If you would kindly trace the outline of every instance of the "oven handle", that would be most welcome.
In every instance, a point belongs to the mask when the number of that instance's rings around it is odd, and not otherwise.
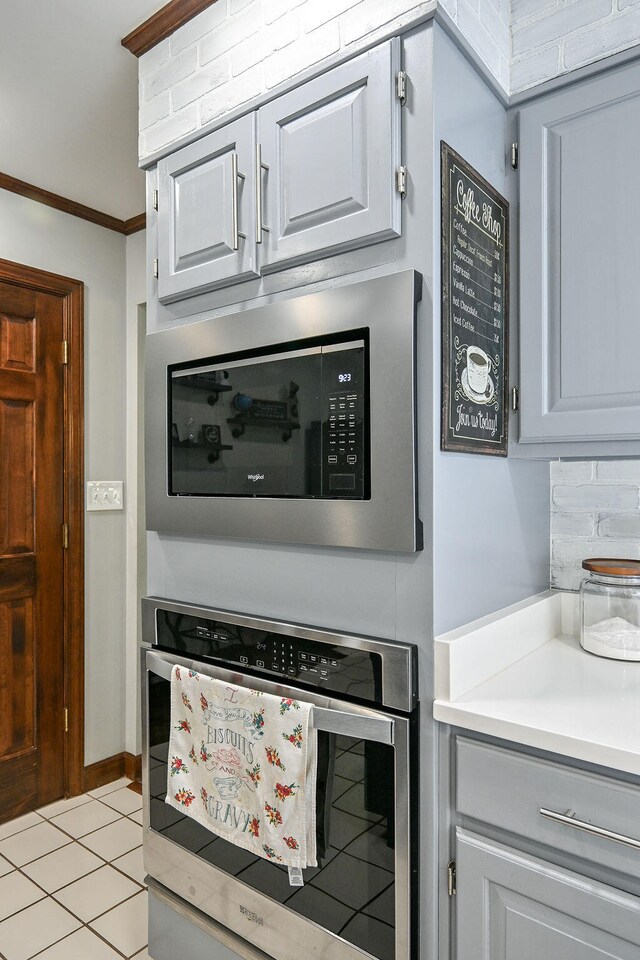
[[[355,739],[366,739],[393,746],[394,722],[392,718],[365,716],[332,709],[323,708],[312,705],[311,723],[316,730],[351,737]],[[171,678],[173,663],[148,650],[146,657],[147,670],[169,682]],[[190,661],[192,669],[215,680],[215,675],[200,662]]]

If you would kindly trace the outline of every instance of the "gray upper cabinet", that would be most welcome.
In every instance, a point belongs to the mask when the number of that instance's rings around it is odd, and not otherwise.
[[[251,113],[185,147],[160,162],[158,168],[159,211],[158,216],[158,296],[160,300],[169,301],[256,276],[254,159],[255,153],[255,116]]]
[[[264,229],[259,262],[262,273],[401,235],[401,198],[396,186],[396,173],[400,160],[400,126],[401,104],[396,95],[395,80],[400,61],[400,45],[398,39],[389,41],[274,100],[258,111],[258,135],[261,151],[259,194]]]
[[[627,441],[640,439],[640,192],[638,188],[638,159],[640,155],[640,65],[631,65],[561,89],[521,108],[519,115],[520,169],[519,195],[520,432],[520,443],[564,442],[562,453],[571,456],[571,442],[597,441],[603,454],[609,452],[604,441]]]
[[[457,960],[637,960],[640,953],[640,902],[635,898],[608,886],[462,830],[457,831]]]

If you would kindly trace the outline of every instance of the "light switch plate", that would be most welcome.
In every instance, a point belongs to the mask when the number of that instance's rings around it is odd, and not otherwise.
[[[123,510],[123,481],[87,481],[86,506],[87,511]]]

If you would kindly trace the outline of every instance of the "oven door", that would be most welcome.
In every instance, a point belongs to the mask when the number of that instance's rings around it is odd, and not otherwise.
[[[417,836],[417,825],[410,820],[409,719],[162,652],[148,651],[143,662],[143,733],[144,864],[150,876],[217,921],[278,960],[298,960],[302,943],[305,955],[330,960],[411,960],[411,838]],[[313,703],[313,723],[318,732],[318,867],[304,869],[304,887],[290,887],[287,870],[231,844],[166,804],[168,746],[170,727],[170,674],[174,663],[240,686]]]

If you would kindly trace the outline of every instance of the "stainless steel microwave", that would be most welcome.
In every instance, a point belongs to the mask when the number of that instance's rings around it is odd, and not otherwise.
[[[421,547],[416,492],[415,394],[415,318],[421,278],[411,270],[164,330],[146,337],[146,471],[148,528],[168,533],[414,552]]]

